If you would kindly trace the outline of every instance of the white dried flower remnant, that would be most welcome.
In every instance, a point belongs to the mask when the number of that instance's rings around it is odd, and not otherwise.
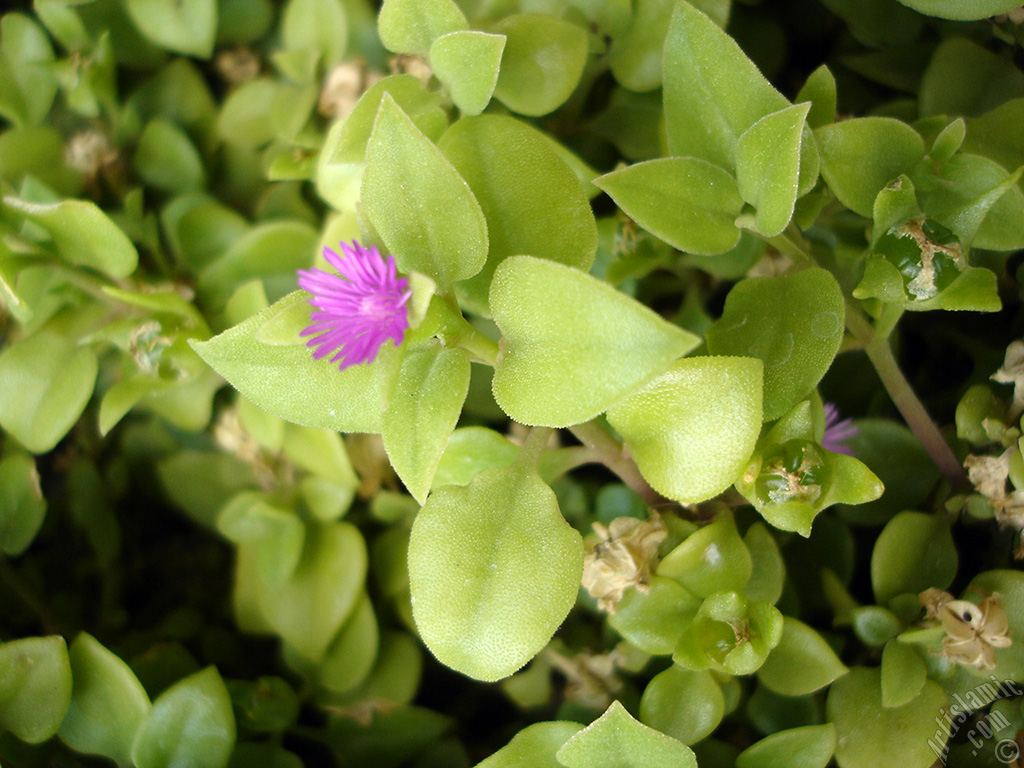
[[[352,110],[362,94],[383,77],[381,73],[367,68],[366,63],[358,60],[338,64],[328,73],[318,101],[318,111],[327,117],[340,118],[346,117]]]
[[[588,542],[583,571],[582,585],[598,602],[598,608],[615,614],[619,602],[630,587],[636,587],[644,592],[648,591],[651,576],[657,564],[658,547],[668,534],[665,524],[657,513],[653,513],[647,521],[629,517],[620,517],[613,520],[607,527],[600,523],[592,524],[599,540]]]
[[[997,383],[1012,384],[1014,388],[1013,401],[1008,418],[1011,422],[1024,412],[1024,341],[1017,340],[1010,343],[1006,350],[1003,365],[990,378]]]
[[[228,85],[235,87],[254,80],[260,73],[262,65],[259,56],[252,50],[245,47],[223,50],[216,56],[215,65],[218,72]]]
[[[956,600],[948,593],[935,589],[928,589],[918,597],[926,609],[926,619],[941,626],[946,635],[942,641],[942,655],[951,662],[981,670],[991,670],[996,668],[995,649],[1009,647],[1012,643],[1009,633],[1008,617],[999,603],[1000,594],[996,593],[986,597],[977,604],[964,600]]]

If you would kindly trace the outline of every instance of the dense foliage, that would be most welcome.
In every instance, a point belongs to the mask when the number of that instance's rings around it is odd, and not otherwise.
[[[1024,765],[1024,526],[1022,249],[1024,245],[1024,11],[1008,0],[389,0],[34,0],[0,18],[0,765],[248,768],[339,766],[482,768],[868,768]]]

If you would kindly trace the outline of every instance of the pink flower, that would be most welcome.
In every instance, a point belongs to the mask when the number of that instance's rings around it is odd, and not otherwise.
[[[825,403],[824,407],[826,420],[825,431],[821,443],[822,447],[831,452],[854,456],[853,452],[845,443],[856,435],[858,431],[857,427],[853,425],[851,419],[841,419],[839,409],[833,403]]]
[[[318,360],[334,352],[331,362],[340,361],[339,370],[373,361],[386,340],[390,338],[397,345],[401,344],[408,326],[406,305],[411,295],[406,278],[397,277],[394,256],[388,256],[386,262],[375,247],[365,248],[355,241],[340,244],[343,257],[325,246],[324,253],[326,260],[340,275],[318,269],[298,270],[298,285],[313,295],[308,302],[315,308],[311,314],[312,324],[301,332],[300,336],[314,336],[307,343],[307,347],[316,347],[313,357]]]

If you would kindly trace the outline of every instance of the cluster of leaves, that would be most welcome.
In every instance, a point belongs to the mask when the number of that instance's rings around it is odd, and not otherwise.
[[[41,0],[0,20],[0,334],[0,607],[0,764],[86,764],[94,754],[127,766],[367,765],[522,766],[873,766],[991,765],[992,753],[939,724],[952,706],[982,722],[991,745],[1024,732],[1021,703],[1005,695],[1024,679],[1024,583],[1010,538],[1024,528],[1021,350],[1008,343],[1023,327],[1015,250],[1024,248],[1024,76],[1014,62],[1024,35],[1005,0],[827,0],[758,5],[720,0],[385,0],[377,9],[364,0]],[[373,363],[341,370],[307,350],[308,295],[295,289],[295,269],[323,264],[321,249],[352,238],[392,255],[412,288],[405,342],[385,345]],[[1008,619],[949,633],[919,596],[950,589]],[[862,418],[842,454],[830,440],[820,390]],[[920,401],[957,424],[948,445]],[[891,350],[906,346],[913,389]],[[996,315],[919,315],[936,309]],[[975,654],[948,652],[962,637]],[[911,429],[892,418],[890,396]]]

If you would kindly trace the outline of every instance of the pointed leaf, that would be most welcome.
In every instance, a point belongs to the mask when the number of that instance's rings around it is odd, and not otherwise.
[[[534,723],[521,730],[510,742],[479,764],[474,768],[562,768],[562,764],[555,757],[556,752],[567,740],[583,727],[578,723],[559,721]]]
[[[0,551],[8,555],[16,556],[25,551],[34,539],[44,521],[47,504],[40,487],[40,478],[33,458],[10,450],[0,462]]]
[[[132,0],[125,5],[129,16],[141,34],[154,44],[172,51],[201,58],[209,58],[214,46],[217,23],[217,6],[215,0]]]
[[[927,670],[925,663],[912,645],[906,644],[896,639],[887,642],[883,650],[881,664],[881,685],[882,705],[887,708],[900,707],[912,701],[919,693],[927,678]]]
[[[763,117],[739,137],[736,149],[737,180],[739,191],[744,200],[754,206],[756,228],[761,234],[772,237],[779,234],[786,228],[792,216],[797,196],[800,165],[801,140],[810,104],[805,103],[790,107]]]
[[[847,668],[820,634],[802,622],[789,617],[784,617],[782,637],[780,641],[757,672],[760,681],[772,691],[785,696],[803,696],[823,688],[848,672]]]
[[[497,82],[501,60],[506,40],[504,36],[475,31],[455,31],[437,38],[430,47],[429,62],[435,74],[450,90],[453,102],[464,115],[476,115],[483,111],[489,102]]]
[[[469,187],[436,146],[422,133],[389,95],[384,94],[367,150],[362,192],[363,207],[371,223],[396,261],[401,272],[419,271],[434,279],[443,291],[454,281],[468,278],[479,272],[485,261],[488,247],[487,228],[482,211]]]
[[[507,258],[498,269],[491,287],[490,302],[495,321],[503,333],[502,351],[491,386],[498,404],[514,419],[525,424],[562,427],[590,420],[663,371],[672,361],[697,346],[696,337],[666,321],[646,307],[591,276],[557,263],[526,256]]]
[[[328,70],[340,62],[344,56],[348,39],[348,21],[344,3],[340,0],[289,0],[283,12],[281,23],[281,37],[286,49],[292,51],[314,51],[320,53],[322,66]]]
[[[468,26],[465,16],[454,0],[384,0],[378,19],[378,27],[381,41],[388,50],[397,53],[426,55],[436,39],[451,32],[466,30]]]
[[[508,468],[488,470],[476,476],[467,487],[447,486],[433,492],[415,519],[409,546],[409,568],[414,619],[423,641],[441,662],[478,680],[494,681],[512,674],[543,648],[574,605],[582,572],[583,549],[581,536],[562,519],[555,496],[531,468],[519,462]]]
[[[645,161],[599,177],[594,183],[614,200],[624,212],[645,229],[681,250],[702,255],[722,254],[734,247],[739,240],[740,232],[735,223],[743,204],[735,179],[719,167],[697,157],[672,157]]]
[[[557,760],[567,768],[697,768],[697,762],[692,750],[678,741],[638,722],[628,713],[620,702],[614,700],[602,716],[568,740],[557,753]]]
[[[822,725],[814,725],[788,729],[774,733],[756,743],[742,752],[736,759],[736,768],[825,768],[832,758],[836,743],[835,728],[830,722]]]
[[[71,699],[72,677],[68,652],[63,638],[58,636],[24,638],[0,644],[0,729],[10,732],[23,741],[34,744],[47,740],[56,734],[68,711]]]

